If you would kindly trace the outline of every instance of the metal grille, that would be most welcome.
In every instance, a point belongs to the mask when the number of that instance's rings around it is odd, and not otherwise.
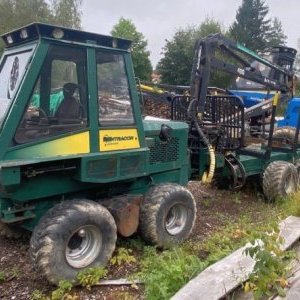
[[[244,106],[242,101],[239,97],[231,96],[223,95],[225,96],[207,96],[206,98],[204,114],[203,119],[203,123],[204,127],[214,126],[219,127],[222,131],[220,148],[228,150],[231,149],[236,149],[240,147],[242,143],[244,136]]]
[[[187,110],[191,100],[191,97],[187,96],[176,96],[175,98],[174,96],[171,106],[171,119],[173,120],[184,121],[188,121],[187,112]]]
[[[156,140],[154,144],[148,148],[150,148],[150,164],[163,163],[165,163],[175,161],[178,159],[178,155],[179,143],[178,138],[174,137],[172,137],[166,141],[164,141]]]
[[[209,96],[206,99],[204,107],[204,112],[202,120],[199,124],[208,137],[215,140],[214,135],[218,135],[216,147],[219,151],[239,149],[243,145],[244,133],[244,106],[242,101],[239,97],[226,95]],[[172,114],[171,115],[173,120],[185,121],[189,123],[188,114],[188,108],[191,101],[191,97],[185,96],[178,96],[173,99],[171,110]],[[190,133],[196,132],[192,125],[190,129]],[[193,144],[195,137],[193,134]]]

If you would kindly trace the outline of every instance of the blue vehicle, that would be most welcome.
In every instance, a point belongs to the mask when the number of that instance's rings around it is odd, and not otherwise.
[[[262,118],[266,118],[270,115],[271,107],[271,99],[275,96],[275,91],[270,90],[266,90],[264,86],[260,84],[238,76],[234,85],[229,91],[233,95],[240,96],[243,100],[249,119],[250,126],[259,126],[262,122]],[[295,58],[297,51],[292,48],[280,46],[281,47],[275,47],[263,54],[262,57],[271,63],[292,72]],[[288,101],[287,109],[283,120],[278,121],[277,126],[280,127],[288,126],[292,127],[296,127],[300,110],[300,98],[296,98],[286,92],[288,84],[283,81],[281,92],[284,94],[285,101]],[[281,82],[280,72],[277,71],[257,61],[253,61],[249,67],[253,69],[262,75],[272,80],[280,80]]]
[[[284,119],[277,121],[278,127],[286,127],[284,126],[296,127],[297,125],[300,113],[300,98],[296,97],[295,97],[290,100],[285,113],[284,118]]]

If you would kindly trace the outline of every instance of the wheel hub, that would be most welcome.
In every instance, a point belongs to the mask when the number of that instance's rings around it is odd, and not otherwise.
[[[65,255],[66,259],[70,266],[77,268],[82,268],[86,267],[92,263],[98,256],[102,246],[102,235],[100,231],[97,227],[92,225],[83,226],[72,235],[67,244]]]
[[[167,231],[170,235],[176,235],[180,233],[185,227],[187,220],[187,208],[182,205],[178,204],[174,204],[176,205],[172,206],[168,213],[166,217],[165,223],[165,227]]]

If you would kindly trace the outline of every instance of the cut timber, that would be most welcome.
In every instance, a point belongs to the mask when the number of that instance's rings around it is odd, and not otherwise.
[[[139,280],[135,280],[121,279],[116,279],[114,280],[102,280],[95,284],[95,285],[99,286],[116,285],[130,285],[140,284],[144,283]]]
[[[230,292],[237,288],[240,284],[247,280],[252,271],[256,261],[250,257],[245,255],[244,250],[252,244],[248,244],[207,268],[196,277],[189,282],[174,295],[171,299],[174,300],[190,300],[194,299],[201,300],[211,299],[209,300],[219,299],[225,296]],[[280,222],[280,235],[283,239],[284,242],[282,248],[285,250],[292,246],[300,237],[300,218],[291,216]]]

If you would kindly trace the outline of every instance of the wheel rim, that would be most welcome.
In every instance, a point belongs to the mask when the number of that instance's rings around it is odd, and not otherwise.
[[[187,219],[187,209],[183,205],[177,204],[173,206],[172,206],[169,211],[166,218],[165,223],[165,227],[168,233],[172,235],[174,235],[178,234],[183,230],[186,225]]]
[[[102,246],[102,235],[100,231],[96,226],[89,225],[87,226],[83,226],[80,228],[72,235],[67,244],[66,251],[66,259],[70,266],[77,268],[82,268],[86,267],[92,263],[96,258],[99,254],[100,250]]]

